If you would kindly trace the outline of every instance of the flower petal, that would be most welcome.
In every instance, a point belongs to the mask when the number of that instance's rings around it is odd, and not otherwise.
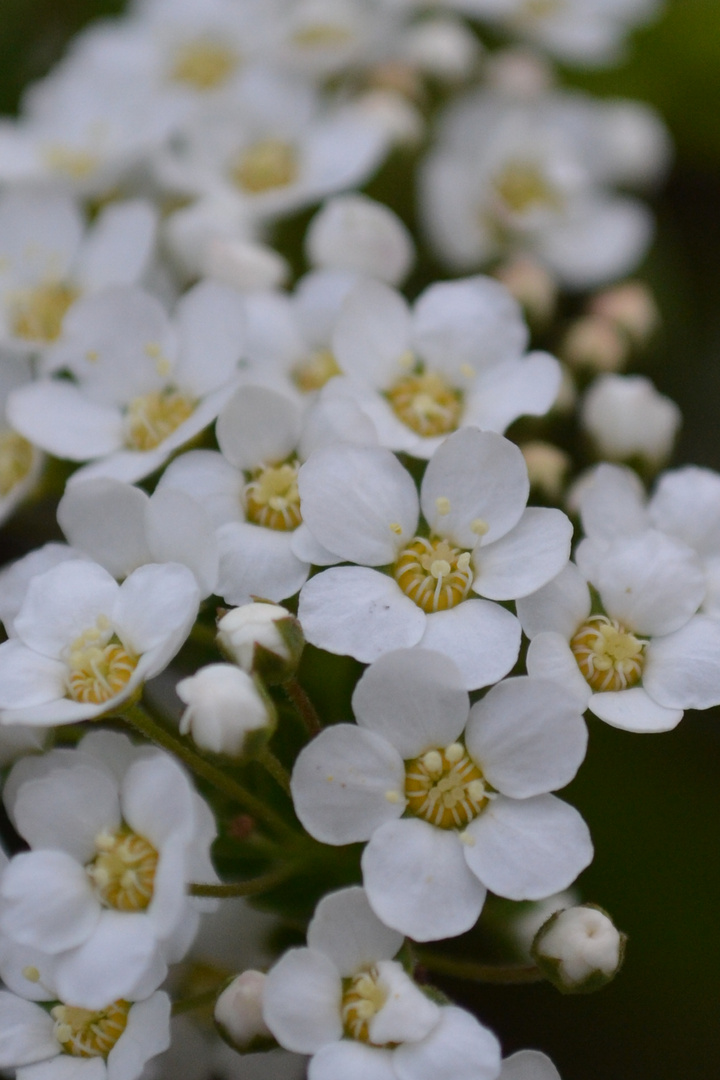
[[[560,634],[569,640],[591,612],[591,601],[588,586],[584,576],[573,563],[568,563],[557,576],[537,591],[518,600],[516,607],[517,613],[525,633],[531,639],[541,632],[552,631]]]
[[[498,1080],[561,1080],[560,1075],[551,1060],[543,1052],[532,1050],[523,1050],[514,1054],[502,1062],[502,1066]]]
[[[0,880],[0,928],[11,940],[54,954],[70,949],[86,940],[96,926],[100,915],[100,907],[83,866],[65,852],[57,851],[22,852],[13,858],[4,871]]]
[[[66,664],[39,654],[17,640],[10,639],[0,645],[0,709],[22,709],[53,702],[65,696],[67,671]]]
[[[437,612],[427,616],[425,631],[419,643],[423,649],[435,650],[448,656],[460,671],[464,686],[470,691],[495,683],[510,671],[518,657],[521,638],[520,624],[512,613],[490,601],[470,599],[449,610]]]
[[[510,424],[519,417],[527,415],[542,416],[547,413],[557,398],[561,382],[561,369],[557,360],[547,353],[535,352],[523,359],[506,362],[481,373],[468,393],[463,418],[464,424],[490,431],[503,433]]]
[[[569,560],[573,529],[571,522],[561,510],[531,507],[526,509],[517,525],[495,543],[481,546],[475,553],[473,560],[476,572],[473,587],[474,591],[491,599],[500,600],[516,599],[533,593],[557,576]]]
[[[675,633],[653,640],[647,649],[647,660],[643,675],[643,685],[656,701],[669,708],[679,709],[686,708],[706,709],[720,703],[720,621],[703,616],[696,616]]]
[[[308,1080],[351,1080],[397,1080],[397,1074],[394,1068],[395,1052],[357,1042],[344,1040],[326,1044],[315,1054],[308,1066]]]
[[[382,959],[394,957],[402,946],[404,938],[401,933],[384,925],[370,908],[364,889],[358,885],[325,895],[317,906],[307,932],[308,945],[331,959],[342,977],[348,977],[362,968],[368,967]]]
[[[107,1072],[108,1080],[128,1080],[139,1077],[148,1061],[170,1047],[170,1013],[171,1003],[167,994],[163,992],[156,992],[146,999],[133,1004],[128,1015],[127,1025],[124,1033],[109,1053],[107,1060]]]
[[[500,1066],[500,1047],[495,1035],[466,1010],[453,1006],[444,1006],[441,1010],[441,1018],[435,1029],[423,1040],[417,1043],[404,1043],[396,1049],[393,1062],[398,1080],[495,1080]]]
[[[199,590],[193,573],[185,566],[175,563],[151,564],[138,567],[123,583],[119,590],[112,614],[112,621],[118,635],[126,646],[139,655],[162,646],[167,655],[165,660],[152,674],[157,673],[174,654],[187,636],[197,613],[199,601]]]
[[[274,601],[284,600],[299,591],[306,582],[309,571],[309,564],[299,559],[292,550],[292,533],[275,530],[246,522],[224,524],[216,533],[220,558],[216,591],[228,604],[237,605],[249,603],[252,598],[258,596]]]
[[[26,645],[45,656],[58,659],[78,637],[96,625],[99,616],[110,616],[119,591],[118,583],[104,568],[88,561],[77,560],[63,563],[33,578],[29,585],[22,608],[15,620],[15,631]]]
[[[385,388],[405,372],[399,362],[410,346],[411,317],[407,302],[397,291],[378,281],[364,280],[354,288],[343,304],[332,339],[332,350],[342,370],[365,383],[381,389]]]
[[[218,418],[216,429],[218,443],[225,458],[238,469],[252,470],[262,465],[278,464],[288,458],[297,446],[300,437],[301,419],[300,409],[290,398],[265,386],[242,386],[223,408]]]
[[[145,511],[149,500],[147,494],[139,488],[108,478],[97,478],[93,480],[79,481],[67,487],[57,509],[58,521],[70,544],[97,561],[116,578],[123,578],[144,563],[152,560],[145,533]]]
[[[342,989],[340,975],[331,960],[322,953],[310,948],[299,948],[288,951],[268,973],[263,992],[263,1015],[265,1022],[282,1046],[298,1053],[313,1053],[326,1044],[338,1041],[342,1037],[341,1003]]]
[[[663,707],[654,700],[644,687],[636,686],[625,690],[592,694],[587,707],[594,715],[614,727],[639,733],[668,731],[674,729],[682,718],[684,710]]]
[[[5,991],[0,991],[0,1069],[13,1068],[54,1057],[61,1051],[59,1045],[53,1034],[54,1022],[48,1013],[39,1006]]]

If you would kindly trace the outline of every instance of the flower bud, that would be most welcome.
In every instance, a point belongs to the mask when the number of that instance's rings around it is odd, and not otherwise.
[[[241,667],[245,672],[259,674],[268,685],[284,682],[295,674],[304,646],[304,638],[299,621],[284,607],[266,602],[255,602],[228,611],[218,622],[218,645],[228,658]]]
[[[550,500],[557,501],[561,498],[571,463],[570,457],[562,450],[548,442],[538,440],[525,443],[520,447],[526,462],[531,487]]]
[[[231,981],[218,997],[215,1006],[214,1017],[218,1030],[227,1043],[240,1052],[253,1052],[269,1048],[275,1045],[275,1041],[263,1018],[263,993],[266,976],[261,972],[254,970],[247,970]]]
[[[639,346],[645,345],[659,325],[660,316],[657,304],[649,287],[640,281],[631,281],[597,293],[591,302],[590,309],[593,313],[609,320],[626,333],[633,343]]]
[[[637,458],[657,469],[669,458],[682,419],[679,407],[670,399],[660,394],[649,379],[641,376],[604,375],[598,378],[587,392],[581,407],[580,419],[582,427],[592,438],[600,455],[612,461],[627,461]]]
[[[558,294],[558,284],[551,272],[539,263],[527,256],[518,256],[501,265],[494,273],[495,277],[503,283],[508,290],[521,305],[530,321],[543,325],[549,323],[555,312]]]
[[[568,363],[576,367],[588,368],[598,372],[618,371],[627,361],[629,350],[627,338],[617,325],[600,315],[592,314],[577,319],[569,328],[562,343],[561,354]]]
[[[203,667],[194,675],[180,681],[176,688],[177,694],[187,706],[180,721],[180,734],[190,734],[196,744],[203,749],[216,753],[236,757],[251,753],[256,743],[264,744],[273,732],[276,721],[274,707],[252,677],[232,664],[219,663]]]
[[[480,54],[480,43],[465,23],[451,17],[437,16],[417,23],[406,30],[402,46],[403,55],[412,67],[428,75],[448,81],[459,80],[469,77],[477,64]]]
[[[588,904],[562,910],[553,914],[542,926],[535,937],[532,948],[532,955],[541,971],[557,988],[566,993],[588,993],[599,989],[612,980],[623,964],[626,936],[618,931],[609,916],[597,906]]]

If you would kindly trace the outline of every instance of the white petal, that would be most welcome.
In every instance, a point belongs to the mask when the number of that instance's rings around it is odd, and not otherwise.
[[[406,372],[398,362],[409,348],[411,317],[407,303],[398,292],[378,281],[362,281],[352,291],[343,305],[332,339],[332,349],[343,371],[374,387],[385,388]]]
[[[313,1053],[326,1044],[335,1042],[342,1037],[341,1006],[342,987],[339,973],[330,959],[313,949],[301,948],[288,951],[268,973],[263,992],[263,1014],[265,1022],[281,1045],[298,1053]]]
[[[55,701],[65,696],[67,669],[65,664],[41,655],[18,641],[12,639],[0,644],[0,709],[27,708]]]
[[[179,491],[201,502],[210,523],[216,527],[242,519],[242,494],[245,484],[244,475],[227,462],[219,452],[207,450],[185,452],[173,460],[164,471],[156,490],[161,490],[166,487]]]
[[[309,260],[315,265],[353,270],[395,285],[403,280],[414,260],[413,241],[408,231],[399,218],[387,207],[361,194],[351,193],[328,200],[313,218],[306,233],[305,244]]]
[[[0,880],[0,925],[5,934],[19,944],[24,944],[55,954],[71,948],[86,940],[96,926],[100,915],[100,908],[83,866],[66,853],[58,851],[23,852],[11,859]]]
[[[394,1057],[394,1065],[398,1080],[495,1080],[500,1066],[500,1047],[496,1037],[467,1011],[454,1006],[446,1006],[441,1009],[441,1017],[438,1025],[422,1042],[413,1044],[407,1043],[397,1048]]]
[[[543,631],[554,631],[569,640],[591,612],[591,601],[588,586],[584,576],[573,563],[568,563],[556,577],[536,592],[519,599],[516,606],[518,617],[527,636],[531,639]]]
[[[245,344],[245,313],[242,298],[236,290],[219,282],[201,281],[182,296],[175,310],[175,318],[178,329],[179,353],[177,371],[177,380],[200,397],[229,381],[236,372]]]
[[[490,689],[486,696],[472,707],[466,733],[466,746],[491,785],[506,795],[520,799],[561,788],[573,778],[584,758],[587,745],[587,730],[576,698],[555,682],[535,677],[519,677],[505,680]]]
[[[154,961],[157,945],[150,921],[144,914],[130,914],[104,909],[94,932],[80,947],[69,952],[59,959],[56,977],[58,992],[62,999],[87,1009],[102,1009],[110,1001],[131,997],[135,986]],[[164,977],[167,969],[161,968],[158,974],[158,984]]]
[[[594,693],[588,703],[588,708],[594,715],[614,727],[633,732],[660,732],[674,729],[682,718],[684,709],[666,708],[653,699],[644,687],[636,686],[622,691]]]
[[[185,639],[193,623],[198,610],[199,592],[195,577],[187,567],[174,563],[156,564],[152,563],[138,568],[122,583],[113,612],[113,623],[121,640],[138,655],[169,642],[173,642],[170,658]]]
[[[85,1059],[64,1054],[60,1054],[50,1060],[19,1069],[16,1074],[16,1080],[106,1080],[107,1073],[105,1062],[100,1058]]]
[[[472,690],[495,683],[510,671],[518,657],[521,638],[520,624],[512,613],[490,601],[470,599],[449,610],[427,615],[425,631],[419,643],[423,649],[435,650],[448,656],[459,670],[466,689]]]
[[[688,466],[664,474],[659,480],[648,508],[654,526],[661,531],[669,533],[683,540],[701,554],[714,555],[717,551],[720,526],[720,476],[711,470]]]
[[[643,534],[614,542],[606,554],[595,582],[608,614],[639,634],[661,635],[670,633],[682,627],[698,609],[705,595],[706,584],[702,566],[696,554],[682,542],[649,529]]]
[[[325,1044],[315,1055],[309,1063],[307,1076],[309,1080],[386,1080],[397,1080],[397,1074],[394,1068],[395,1052],[352,1041],[343,1040]]]
[[[147,268],[153,253],[157,228],[157,213],[150,202],[138,199],[115,203],[111,203],[102,210],[83,244],[76,268],[76,275],[86,288],[96,291],[112,286],[134,284],[140,280]]]
[[[219,554],[214,527],[200,503],[184,493],[167,486],[156,490],[145,508],[145,527],[153,561],[160,563],[181,563],[193,572],[201,594],[204,598],[216,591],[219,568]]]
[[[531,1050],[524,1050],[516,1053],[503,1061],[501,1070],[498,1080],[561,1080],[560,1075],[551,1060],[544,1054],[539,1051]]]
[[[280,464],[296,449],[300,437],[301,419],[300,410],[294,402],[284,395],[264,386],[242,386],[224,407],[218,418],[216,430],[219,446],[226,459],[237,468],[251,470],[263,465]]]
[[[331,959],[342,977],[347,977],[363,968],[369,967],[383,958],[393,958],[401,947],[404,939],[402,934],[385,926],[370,908],[364,889],[358,885],[326,895],[318,904],[308,929],[307,936],[308,945]]]
[[[307,641],[334,654],[350,655],[365,663],[371,663],[384,653],[400,647],[409,647],[420,641],[428,618],[399,588],[394,580],[386,575],[364,567],[339,567],[326,570],[309,580],[301,591],[298,613]]]
[[[525,509],[529,490],[526,464],[518,447],[494,432],[482,432],[474,428],[464,428],[451,435],[434,454],[427,468],[421,487],[421,503],[424,516],[435,533],[451,539],[463,548],[472,549],[478,541],[478,532],[473,530],[473,523],[480,519],[488,529],[483,535],[485,543],[501,538],[518,523]],[[449,500],[449,512],[441,514],[438,508],[438,500]]]
[[[650,524],[649,516],[645,505],[646,501],[645,489],[636,473],[625,467],[602,463],[584,480],[580,500],[580,510],[583,527],[587,535],[596,540],[611,542],[619,536],[644,531]],[[663,525],[657,525],[663,532]]]
[[[582,711],[586,708],[592,692],[581,672],[566,637],[555,632],[549,631],[539,633],[531,640],[526,659],[528,674],[551,680],[560,684],[575,697]]]
[[[396,750],[380,736],[348,724],[338,724],[323,730],[298,756],[292,774],[291,787],[296,813],[309,834],[325,843],[340,845],[368,839],[382,823],[400,816],[405,808],[405,771],[402,759]]]
[[[626,197],[597,196],[586,200],[577,211],[542,236],[542,256],[570,287],[580,289],[590,288],[621,278],[635,268],[642,258],[651,240],[653,229],[652,218],[646,206],[637,200]]]
[[[83,218],[75,200],[67,193],[46,188],[28,189],[23,186],[5,189],[0,207],[0,249],[4,258],[9,261],[17,284],[31,286],[48,279],[61,280],[67,275],[82,239],[83,229]]]
[[[279,531],[245,522],[224,524],[218,531],[216,536],[220,557],[216,591],[228,604],[241,605],[258,596],[275,601],[284,600],[299,591],[307,580],[310,565],[296,557],[292,549],[292,533]]]
[[[69,543],[98,562],[116,578],[123,578],[138,566],[151,560],[145,532],[145,512],[149,497],[141,489],[110,479],[99,479],[80,481],[67,487],[57,509],[58,521]]]
[[[156,849],[161,850],[170,837],[177,834],[188,840],[192,837],[195,821],[193,797],[190,785],[181,767],[173,758],[161,753],[154,753],[131,765],[124,777],[121,790],[121,806],[124,819],[132,829],[150,841]]]
[[[78,560],[64,563],[34,578],[30,583],[22,608],[15,621],[15,629],[19,637],[31,648],[48,657],[59,657],[70,644],[86,631],[94,627],[99,616],[109,616],[120,588],[110,574],[102,566],[86,561]]]
[[[413,538],[417,524],[418,512],[417,492],[412,478],[388,449],[334,444],[316,451],[300,470],[298,481],[304,521],[322,545],[346,560],[364,565],[381,566],[394,562],[398,549]]]
[[[170,1011],[171,1003],[168,995],[162,992],[156,992],[146,1000],[135,1003],[130,1010],[125,1031],[108,1055],[107,1062],[107,1072],[108,1080],[137,1080],[149,1060],[166,1050],[170,1045]]]
[[[370,1020],[368,1025],[370,1041],[378,1046],[393,1043],[417,1042],[424,1039],[437,1024],[440,1018],[439,1006],[429,999],[407,974],[399,962],[388,960],[382,960],[377,963],[378,983],[387,995],[384,1004]]]
[[[340,557],[335,555],[322,546],[314,537],[307,526],[301,523],[292,535],[291,550],[299,560],[310,565],[321,566],[327,566],[334,565],[342,561]]]
[[[466,725],[469,707],[469,698],[459,671],[446,655],[420,648],[388,652],[368,668],[357,683],[352,699],[352,706],[358,725],[384,737],[396,748],[404,759],[413,759],[432,747],[445,747],[456,740]]]
[[[495,543],[481,546],[476,552],[473,560],[476,572],[472,590],[492,599],[499,600],[517,599],[534,592],[557,576],[569,560],[574,526],[561,510],[530,507],[523,514],[518,524]]]
[[[544,416],[554,403],[560,389],[562,374],[558,361],[548,353],[535,352],[520,360],[508,361],[480,374],[467,395],[463,423],[486,430],[503,433],[510,424],[519,417],[527,415]]]
[[[382,921],[418,941],[434,940],[458,935],[471,928],[477,920],[485,900],[486,890],[464,862],[462,844],[455,832],[436,828],[421,820],[409,818],[385,823],[373,835],[362,856],[363,880],[370,904]]]
[[[0,991],[0,1069],[12,1068],[51,1058],[57,1055],[60,1049],[59,1045],[53,1034],[54,1022],[48,1013],[37,1005],[5,991]]]
[[[647,650],[647,659],[643,677],[643,684],[652,698],[666,707],[676,709],[690,708],[705,709],[720,703],[720,621],[703,616],[697,616],[675,633],[652,641]]]
[[[463,852],[469,866],[487,888],[499,895],[515,900],[540,899],[567,888],[592,859],[593,851],[588,829],[580,814],[571,806],[549,794],[517,801],[499,794],[467,828],[468,838],[475,842],[463,845]]]
[[[118,408],[91,401],[74,385],[65,381],[46,379],[15,390],[8,398],[6,414],[11,426],[33,443],[58,457],[76,461],[85,461],[112,453],[120,448],[124,441],[122,417]]]

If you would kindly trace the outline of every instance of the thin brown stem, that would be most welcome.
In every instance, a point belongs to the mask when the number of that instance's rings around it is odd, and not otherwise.
[[[191,896],[210,897],[222,899],[255,895],[269,890],[281,883],[293,874],[296,869],[294,865],[286,864],[285,866],[253,879],[239,882],[205,884],[201,883],[189,883],[187,890]]]
[[[223,981],[216,987],[196,995],[173,1002],[171,1010],[172,1015],[178,1015],[214,1004],[225,983]]]
[[[285,692],[307,729],[311,737],[319,734],[322,729],[320,718],[312,702],[304,689],[295,677],[292,677],[282,684]]]

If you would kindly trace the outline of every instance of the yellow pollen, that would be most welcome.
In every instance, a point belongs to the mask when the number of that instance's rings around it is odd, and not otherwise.
[[[432,750],[419,758],[406,762],[405,794],[407,799],[407,811],[437,827],[445,829],[464,829],[486,806],[491,796],[487,788],[482,772],[469,756],[461,743],[455,743],[443,750]]]
[[[394,576],[403,592],[428,614],[452,608],[467,598],[473,579],[473,573],[470,563],[470,553],[453,547],[445,540],[417,537],[401,552],[395,565]]]
[[[298,29],[292,34],[290,39],[293,44],[301,48],[329,48],[342,46],[353,40],[353,35],[348,28],[336,25],[316,23],[307,25]]]
[[[309,393],[322,389],[329,380],[341,372],[334,355],[329,349],[320,349],[313,353],[304,361],[295,367],[292,372],[293,381],[302,392]]]
[[[345,1033],[352,1039],[370,1044],[369,1023],[380,1010],[387,1000],[387,992],[380,986],[378,973],[373,967],[357,974],[351,978],[342,996],[341,1011]]]
[[[245,490],[247,519],[256,524],[279,531],[292,531],[302,522],[297,481],[299,463],[287,464],[275,467],[271,466],[260,469],[255,478],[247,484]]]
[[[25,979],[33,983],[38,983],[40,980],[40,972],[37,967],[32,966],[28,966],[22,969],[22,974]]]
[[[0,434],[0,497],[5,497],[26,477],[32,468],[34,452],[32,444],[19,434],[10,431]]]
[[[468,378],[472,378],[475,376],[476,372],[475,368],[468,363],[466,363],[461,366],[460,370],[462,374]]]
[[[539,168],[532,164],[518,161],[508,163],[495,181],[494,188],[507,209],[514,214],[523,214],[539,207],[557,209],[559,204],[558,196],[543,176]]]
[[[97,156],[92,154],[87,151],[60,145],[53,145],[46,148],[44,156],[48,168],[76,180],[82,180],[93,174],[99,166],[99,160]]]
[[[597,692],[623,690],[638,684],[641,678],[644,665],[644,650],[647,642],[628,631],[617,621],[602,615],[594,615],[580,627],[570,642],[570,646],[581,672],[591,688]]]
[[[394,790],[388,790],[385,794],[386,800],[391,804],[396,804],[400,801],[401,797],[400,793]]]
[[[55,1023],[53,1033],[67,1055],[85,1058],[98,1057],[106,1059],[126,1028],[131,1003],[123,1000],[119,1000],[101,1010],[94,1011],[72,1006],[58,1005],[51,1009],[51,1015]]]
[[[154,882],[159,853],[147,839],[123,826],[115,833],[101,833],[95,839],[97,855],[85,868],[100,899],[106,907],[126,912],[144,911],[149,905],[153,896]]]
[[[253,194],[257,194],[273,189],[287,186],[296,180],[299,172],[299,165],[297,152],[293,146],[279,139],[268,138],[257,143],[238,154],[230,166],[230,173],[233,183],[243,191]]]
[[[445,497],[438,497],[436,500],[436,509],[441,516],[445,516],[450,512],[451,506],[449,498]]]
[[[399,356],[397,363],[402,370],[408,371],[412,371],[416,363],[416,358],[412,351],[407,350]]]
[[[132,400],[127,407],[124,422],[126,447],[133,450],[146,451],[154,449],[178,428],[194,411],[194,403],[186,396],[175,390],[166,389],[159,391],[153,391]]]
[[[401,535],[403,530],[401,524],[396,522],[392,522],[389,527],[392,532],[397,535]]]
[[[60,335],[65,314],[79,295],[77,290],[60,282],[49,282],[27,290],[21,290],[12,297],[12,328],[15,335],[29,341],[47,343],[55,342]]]
[[[462,411],[462,392],[449,385],[441,374],[430,372],[420,374],[413,374],[401,377],[385,394],[397,417],[415,432],[424,437],[432,437],[447,434],[457,429]]]
[[[95,626],[88,629],[71,644],[67,652],[66,662],[68,667],[67,684],[67,696],[80,703],[101,704],[116,696],[128,684],[140,658],[126,651],[115,635],[106,617],[100,615]]]
[[[489,524],[482,519],[476,518],[471,523],[470,527],[472,532],[480,537],[486,535],[489,530]]]
[[[186,44],[178,50],[170,75],[172,80],[186,84],[201,92],[213,90],[223,85],[238,67],[239,58],[232,50],[217,42],[200,40]]]

